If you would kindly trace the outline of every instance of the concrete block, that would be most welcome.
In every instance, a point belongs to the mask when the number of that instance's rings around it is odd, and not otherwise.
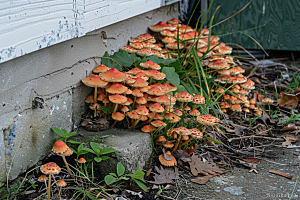
[[[55,140],[55,138],[59,136],[50,129],[52,127],[63,128],[71,132],[72,118],[72,95],[70,91],[66,92],[44,102],[44,109],[39,109],[41,108],[27,110],[21,113],[11,120],[10,127],[4,130],[5,147],[6,169],[8,171],[11,164],[11,170],[9,176],[10,180],[17,178],[18,175],[25,172],[29,168],[36,164],[41,159],[50,153]],[[15,156],[13,161],[14,154]]]
[[[100,162],[100,167],[102,174],[107,174],[110,172],[116,172],[116,166],[119,161],[126,167],[127,172],[134,173],[136,169],[138,164],[141,170],[149,161],[152,151],[152,146],[151,139],[150,135],[137,130],[125,129],[121,129],[112,128],[99,132],[89,132],[83,129],[79,129],[77,132],[84,135],[84,137],[78,136],[72,137],[72,141],[73,140],[85,143],[88,148],[90,142],[95,142],[100,143],[101,148],[111,147],[116,149],[116,155],[112,155],[110,159]],[[104,136],[108,136],[109,137],[100,138]]]

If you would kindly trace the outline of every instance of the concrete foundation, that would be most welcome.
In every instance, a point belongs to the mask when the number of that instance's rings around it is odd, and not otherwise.
[[[81,80],[91,73],[92,69],[97,66],[91,58],[97,56],[102,56],[106,50],[110,54],[119,50],[121,46],[127,45],[128,39],[138,36],[140,34],[147,32],[147,27],[161,21],[167,21],[173,17],[167,14],[168,7],[163,7],[158,9],[123,21],[92,32],[83,37],[77,38],[31,53],[4,63],[0,64],[0,100],[1,104],[0,115],[0,146],[1,150],[0,155],[0,183],[4,181],[9,171],[9,180],[15,179],[20,174],[25,172],[28,168],[33,166],[42,158],[49,154],[54,141],[57,136],[50,128],[53,127],[61,128],[71,131],[79,122],[81,113],[85,111],[84,100],[87,95],[93,90],[81,84]],[[173,15],[177,15],[177,10],[172,10]],[[100,63],[100,58],[96,60]]]

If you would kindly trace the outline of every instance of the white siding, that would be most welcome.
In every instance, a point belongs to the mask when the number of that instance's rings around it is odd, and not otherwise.
[[[89,32],[140,14],[157,8],[161,6],[161,0],[0,0],[0,63],[46,47],[72,38],[82,36]]]

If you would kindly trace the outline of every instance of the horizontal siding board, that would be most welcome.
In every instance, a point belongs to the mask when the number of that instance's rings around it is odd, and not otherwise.
[[[161,6],[161,0],[29,0],[2,0],[0,3],[0,63],[49,46],[76,37],[82,36],[89,32],[140,14],[157,8]]]

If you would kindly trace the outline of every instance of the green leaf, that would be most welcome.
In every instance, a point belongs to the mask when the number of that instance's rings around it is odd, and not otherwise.
[[[102,149],[100,155],[111,153],[116,152],[116,149],[109,147]]]
[[[98,148],[98,150],[102,149],[100,147],[100,144],[95,142],[90,142],[91,149],[92,148],[95,152]]]
[[[94,153],[95,155],[95,153],[92,149],[84,147],[83,146],[82,150],[85,151],[92,153]]]
[[[177,88],[176,93],[181,93],[179,92],[185,91],[185,87],[183,85],[179,85]]]
[[[202,136],[204,137],[212,141],[213,141],[218,144],[223,144],[223,143],[219,141],[214,139],[207,136]]]
[[[116,177],[118,176],[114,173],[108,173],[111,175],[115,177]]]
[[[159,64],[157,63],[161,63],[162,59],[159,58],[155,56],[151,56],[147,58],[148,60],[153,61],[153,62]]]
[[[169,58],[165,60],[162,60],[161,62],[162,64],[167,65],[168,65],[177,61],[178,60],[174,60]]]
[[[114,108],[113,107],[109,107],[102,106],[96,110],[100,110],[104,112],[105,113],[111,114],[113,112]]]
[[[84,148],[83,143],[79,145],[77,149],[78,149],[78,151],[83,149]]]
[[[60,129],[53,127],[51,127],[52,130],[62,137],[64,137],[64,132]]]
[[[101,60],[101,64],[103,64],[109,67],[110,68],[115,68],[119,70],[119,71],[123,71],[122,65],[121,67],[117,62],[116,62],[108,58],[102,58]],[[104,55],[102,56],[105,57],[110,57],[107,51],[106,51]]]
[[[122,51],[114,53],[114,54],[110,56],[113,59],[117,61],[126,67],[130,67],[137,59],[138,61],[138,57],[137,57],[133,54],[128,54],[128,52],[124,50],[122,50]]]
[[[67,140],[68,143],[77,144],[82,144],[82,143],[77,141],[71,140]]]
[[[70,137],[76,134],[78,132],[72,132],[68,134],[68,137]]]
[[[137,184],[139,187],[145,191],[147,191],[148,190],[146,185],[138,180],[134,179],[133,179]]]
[[[178,87],[180,83],[179,75],[175,72],[175,68],[173,67],[164,67],[162,70],[162,74],[163,73],[166,75],[166,79],[171,82],[174,86]]]
[[[107,185],[111,185],[113,183],[118,179],[110,175],[106,175],[108,176],[105,176],[104,180]]]
[[[102,161],[103,160],[106,160],[110,158],[111,157],[105,156],[101,156]]]
[[[137,169],[135,173],[136,174],[129,174],[130,177],[137,179],[143,179],[145,173],[141,170],[139,169]]]
[[[97,162],[101,162],[103,160],[99,157],[96,157],[93,159]]]
[[[118,176],[122,176],[123,175],[125,171],[125,167],[123,166],[121,162],[118,162],[117,167],[117,172]]]

